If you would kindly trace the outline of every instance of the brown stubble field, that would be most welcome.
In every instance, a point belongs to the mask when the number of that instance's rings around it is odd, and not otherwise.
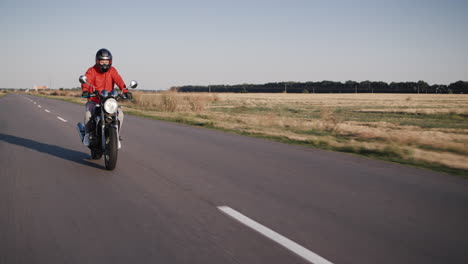
[[[468,95],[432,94],[285,94],[181,93],[172,92],[154,93],[134,92],[137,103],[124,103],[125,112],[151,118],[178,122],[275,140],[283,142],[350,153],[416,166],[468,176]],[[71,95],[57,97],[78,102],[85,102]]]

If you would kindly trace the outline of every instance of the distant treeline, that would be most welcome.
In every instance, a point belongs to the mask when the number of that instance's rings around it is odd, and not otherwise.
[[[468,82],[460,81],[452,83],[448,85],[430,85],[423,81],[415,82],[391,82],[393,83],[366,81],[361,82],[349,81],[346,82],[322,81],[320,82],[283,82],[260,84],[217,85],[201,86],[190,85],[186,86],[173,87],[169,90],[181,92],[216,92],[253,93],[343,93],[419,93],[468,94]]]

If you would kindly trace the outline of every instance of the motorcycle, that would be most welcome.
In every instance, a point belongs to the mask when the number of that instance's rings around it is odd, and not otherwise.
[[[80,83],[87,84],[96,91],[87,98],[97,96],[100,98],[101,103],[97,104],[93,115],[91,118],[90,123],[91,127],[89,135],[90,142],[89,147],[91,151],[91,155],[92,159],[99,160],[104,155],[105,168],[108,170],[112,170],[116,167],[118,154],[118,150],[120,149],[120,139],[119,134],[120,126],[120,122],[118,118],[119,108],[118,101],[125,99],[128,99],[124,95],[119,93],[118,89],[114,89],[110,92],[104,90],[99,93],[95,89],[95,87],[88,83],[86,76],[82,75],[79,78]],[[85,125],[81,122],[77,123],[77,127],[82,143],[85,133]],[[138,83],[132,80],[129,87],[133,89],[137,87]]]

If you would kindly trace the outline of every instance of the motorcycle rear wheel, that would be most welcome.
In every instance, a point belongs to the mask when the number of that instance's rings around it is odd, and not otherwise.
[[[101,150],[95,149],[91,149],[91,155],[92,159],[97,160],[101,159],[101,158],[103,154]]]

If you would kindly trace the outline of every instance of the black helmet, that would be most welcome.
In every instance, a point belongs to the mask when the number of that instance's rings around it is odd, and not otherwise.
[[[112,60],[112,55],[110,51],[106,49],[100,49],[96,54],[96,60]]]
[[[112,55],[110,51],[106,49],[100,49],[96,54],[96,66],[98,66],[99,70],[104,73],[108,71],[112,65]],[[107,65],[101,65],[97,62],[100,60],[109,60],[109,64]]]

